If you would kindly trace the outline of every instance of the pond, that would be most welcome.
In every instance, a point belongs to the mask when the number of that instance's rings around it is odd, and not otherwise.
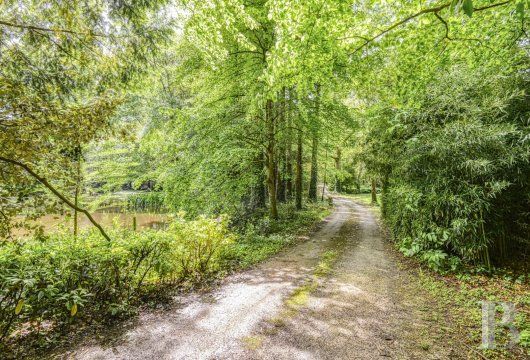
[[[115,222],[124,227],[133,228],[133,222],[136,216],[137,230],[148,229],[160,229],[165,228],[170,218],[165,214],[147,213],[125,213],[117,211],[108,211],[117,209],[107,209],[103,210],[98,210],[90,214],[96,221],[105,228],[111,228]],[[30,223],[42,226],[44,233],[48,234],[58,230],[62,227],[69,229],[73,229],[73,217],[59,214],[47,214]],[[78,214],[78,222],[80,230],[88,229],[93,225],[84,214]],[[27,230],[17,229],[12,233],[16,236],[26,236],[29,234]]]

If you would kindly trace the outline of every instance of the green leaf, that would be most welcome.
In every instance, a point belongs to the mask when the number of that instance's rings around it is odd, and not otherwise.
[[[77,304],[74,303],[72,307],[71,308],[71,315],[72,317],[76,315],[78,307],[77,308]]]
[[[24,304],[24,300],[22,299],[20,299],[17,304],[15,310],[15,315],[19,315],[21,312]]]
[[[516,14],[517,12],[520,16],[521,18],[521,22],[524,18],[524,14],[525,10],[524,2],[523,1],[519,1],[516,5]]]
[[[472,16],[474,9],[472,0],[464,0],[463,3],[462,7],[466,15],[467,15],[470,17]]]
[[[454,14],[456,13],[458,8],[461,1],[462,0],[452,0],[450,7],[450,12]]]

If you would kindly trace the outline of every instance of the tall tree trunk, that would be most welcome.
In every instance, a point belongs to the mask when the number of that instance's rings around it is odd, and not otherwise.
[[[357,175],[355,185],[357,193],[360,193],[361,189],[361,180],[363,173],[363,165],[362,162],[359,166],[359,170]]]
[[[74,235],[74,238],[77,238],[78,232],[78,212],[75,208],[74,211],[74,227],[73,231]],[[74,198],[74,204],[76,208],[79,206],[79,184],[76,184],[76,186]]]
[[[262,151],[260,160],[261,168],[260,166],[261,171],[259,177],[258,182],[256,185],[256,204],[257,208],[266,208],[267,191],[266,176],[263,170],[265,168],[266,160],[266,156]]]
[[[316,95],[315,114],[314,123],[312,129],[312,144],[311,163],[310,178],[308,198],[311,201],[317,201],[317,193],[318,171],[318,137],[319,133],[318,128],[319,122],[320,100],[320,86],[316,84]]]
[[[297,146],[296,163],[296,178],[295,182],[296,198],[296,209],[302,209],[302,191],[303,193],[302,184],[303,186],[302,178],[303,174],[302,159],[303,144],[302,143],[302,132],[300,129],[298,132]]]
[[[341,149],[338,145],[336,148],[336,154],[333,158],[335,162],[335,168],[338,174],[339,171],[340,173],[341,167]],[[342,191],[341,182],[339,176],[335,175],[335,185],[334,187],[336,192],[340,193]]]
[[[258,209],[265,208],[266,206],[267,193],[266,188],[266,178],[264,174],[264,170],[266,166],[265,154],[262,150],[255,158],[256,170],[260,172],[256,174],[257,178],[255,184],[251,187],[249,196],[242,199],[242,204],[245,212],[245,216],[254,213]]]
[[[284,153],[285,155],[285,149],[281,148],[279,152],[280,157],[281,161],[279,160],[280,164],[278,167],[280,170],[278,177],[278,186],[277,193],[278,191],[277,197],[279,202],[283,203],[286,202],[287,198],[286,194],[287,188],[286,169],[287,171],[285,159]]]
[[[372,178],[371,183],[371,200],[372,204],[377,204],[376,184],[376,182],[375,178]]]
[[[311,161],[310,179],[309,188],[308,199],[311,201],[317,201],[317,192],[318,170],[318,138],[317,131],[313,131]]]
[[[285,152],[286,154],[286,140],[284,135],[281,140],[281,146],[279,146],[277,161],[278,177],[278,185],[277,194],[278,202],[285,203],[287,198],[286,194],[287,188],[287,176],[286,174],[287,170]],[[278,95],[279,101],[279,112],[277,118],[277,129],[285,129],[286,125],[286,117],[285,113],[286,109],[285,98],[285,87]]]
[[[389,179],[388,181],[389,175],[387,174],[386,173],[383,177],[382,181],[381,200],[381,214],[383,218],[387,215],[387,210],[385,206],[385,200],[388,194],[388,185]]]
[[[290,139],[291,134],[289,134],[289,136],[286,153],[286,178],[287,176],[286,183],[286,197],[288,201],[292,198],[293,194],[293,177],[292,154],[292,150],[291,137]]]
[[[285,103],[285,116],[287,129],[286,132],[286,146],[285,161],[286,167],[285,171],[286,181],[286,199],[289,200],[292,198],[293,192],[293,177],[292,154],[292,138],[293,134],[292,129],[292,123],[291,114],[289,110],[289,105],[287,101],[287,92],[284,88],[283,98]]]
[[[327,165],[327,161],[328,151],[327,146],[325,146],[326,150],[325,151],[324,168],[323,175],[323,187],[322,189],[321,202],[322,200],[323,202],[326,189],[326,178],[327,172],[326,174]]]
[[[270,214],[273,219],[278,219],[276,186],[277,182],[276,174],[275,149],[275,127],[273,111],[273,105],[271,100],[267,100],[265,111],[265,118],[267,125],[267,146],[266,150],[267,172],[267,187],[269,195]]]

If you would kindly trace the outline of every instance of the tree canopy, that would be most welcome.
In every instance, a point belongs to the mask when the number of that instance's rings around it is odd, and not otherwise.
[[[95,195],[143,187],[164,194],[164,207],[190,215],[228,213],[241,220],[267,207],[272,218],[278,217],[278,203],[293,202],[300,209],[304,198],[316,202],[320,185],[360,190],[364,182],[383,190],[384,214],[408,253],[441,253],[469,260],[488,259],[487,251],[506,252],[504,237],[519,238],[529,222],[526,214],[528,181],[528,2],[521,0],[493,1],[485,0],[421,1],[269,1],[213,0],[207,1],[40,2],[4,2],[0,23],[1,101],[0,137],[2,234],[7,237],[16,215],[31,206],[33,217],[65,204],[82,212]]]

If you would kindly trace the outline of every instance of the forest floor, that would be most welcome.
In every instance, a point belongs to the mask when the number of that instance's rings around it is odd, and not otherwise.
[[[307,240],[246,271],[229,276],[213,291],[179,296],[168,309],[145,312],[118,333],[110,333],[98,340],[90,339],[57,357],[63,359],[353,359],[446,359],[469,358],[470,351],[459,342],[459,335],[452,330],[452,316],[450,311],[439,306],[433,296],[422,287],[415,274],[401,266],[399,257],[389,242],[385,241],[374,213],[366,206],[347,199],[335,198],[335,210],[324,222],[321,228]]]

